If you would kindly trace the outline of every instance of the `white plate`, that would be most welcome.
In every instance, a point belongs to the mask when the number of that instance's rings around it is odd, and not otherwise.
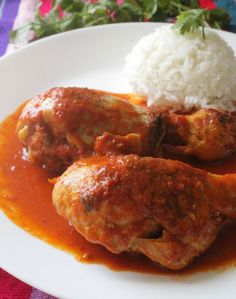
[[[236,298],[236,269],[226,271],[195,275],[189,278],[178,280],[157,275],[151,275],[127,272],[114,272],[104,266],[83,264],[75,260],[73,256],[57,249],[33,237],[14,225],[0,211],[0,266],[7,271],[29,284],[46,292],[61,298],[90,299],[127,298],[131,299],[176,298]],[[128,92],[129,88],[123,72],[124,57],[141,37],[149,33],[162,24],[146,23],[131,23],[127,24],[108,25],[73,31],[48,38],[32,44],[10,55],[0,59],[0,119],[5,118],[9,113],[13,112],[22,101],[44,91],[52,86],[82,86],[119,92]],[[236,53],[236,35],[224,32],[219,32],[221,36],[229,42]]]

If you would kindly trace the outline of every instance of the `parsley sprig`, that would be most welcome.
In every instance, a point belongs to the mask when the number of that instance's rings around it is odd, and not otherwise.
[[[181,34],[183,34],[188,31],[194,31],[199,26],[205,26],[205,22],[214,27],[221,28],[228,24],[229,20],[229,16],[224,10],[219,9],[208,11],[199,9],[199,5],[198,0],[172,0],[168,1],[164,0],[99,0],[95,1],[69,0],[54,0],[52,9],[46,16],[41,16],[39,7],[38,7],[34,20],[11,32],[11,40],[14,44],[35,40],[58,33],[74,29],[79,28],[103,24],[123,22],[156,21],[166,21],[168,17],[175,18],[180,12],[184,12],[177,18],[177,27]],[[63,11],[60,15],[59,10]]]
[[[205,39],[205,26],[209,27],[211,26],[219,29],[223,27],[229,21],[229,17],[225,10],[221,9],[210,10],[202,9],[191,9],[193,10],[189,10],[181,12],[177,17],[176,23],[173,27],[178,30],[180,34],[191,33],[197,31],[200,26],[202,33],[203,39]]]

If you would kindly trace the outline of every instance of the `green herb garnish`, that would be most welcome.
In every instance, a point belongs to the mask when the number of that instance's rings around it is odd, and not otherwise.
[[[180,32],[180,34],[191,33],[197,31],[200,26],[202,33],[203,39],[205,39],[205,27],[212,27],[220,29],[221,28],[229,22],[229,17],[226,11],[222,9],[207,10],[205,9],[191,9],[193,10],[189,10],[181,12],[177,17],[176,24],[172,27]]]
[[[164,0],[125,0],[121,1],[111,0],[85,1],[79,0],[54,0],[52,10],[45,16],[41,17],[38,7],[34,20],[11,32],[11,41],[14,43],[36,40],[50,35],[74,29],[96,25],[112,23],[127,22],[152,21],[164,21],[169,17],[175,18],[181,12],[182,12],[178,18],[176,26],[182,34],[186,32],[193,32],[199,26],[204,26],[206,21],[211,26],[221,28],[229,23],[229,15],[223,9],[219,9],[211,11],[203,10],[199,9],[199,4],[197,0],[172,0],[168,1]],[[62,16],[58,13],[59,7],[63,10]]]

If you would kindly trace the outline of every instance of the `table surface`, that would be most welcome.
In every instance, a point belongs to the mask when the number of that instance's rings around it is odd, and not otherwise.
[[[41,14],[47,13],[50,9],[52,0],[0,0],[0,57],[7,53],[15,49],[9,43],[9,32],[14,28],[16,28],[22,24],[33,19],[36,8],[41,3]],[[15,278],[0,268],[0,299],[51,299],[56,298],[39,291]],[[231,14],[231,23],[228,29],[233,32],[236,32],[236,0],[200,0],[201,6],[207,8],[224,7]]]

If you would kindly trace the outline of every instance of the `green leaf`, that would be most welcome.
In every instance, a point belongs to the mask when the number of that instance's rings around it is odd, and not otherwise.
[[[188,8],[194,9],[199,8],[199,1],[197,0],[185,0],[187,1],[183,1],[183,3],[184,5],[190,7]]]
[[[60,5],[64,12],[72,13],[76,12],[80,12],[83,8],[85,5],[84,1],[80,0],[61,0],[61,1]]]
[[[81,12],[82,19],[83,21],[84,27],[92,26],[100,24],[104,24],[109,23],[110,17],[110,16],[107,11],[108,7],[102,4],[99,4],[99,3],[95,5],[93,4],[89,4],[85,6]]]
[[[201,28],[203,37],[205,40],[205,26],[206,24],[212,27],[217,28],[222,28],[227,25],[228,25],[230,19],[228,13],[223,9],[205,10],[207,9],[193,9],[191,10],[185,11],[181,13],[180,14],[177,18],[176,24],[172,28],[176,29],[182,34],[193,32],[194,32],[199,29],[199,26]]]
[[[182,12],[178,17],[177,15],[177,20],[173,28],[177,30],[182,34],[188,33],[192,33],[199,29],[201,26],[203,38],[205,39],[205,22],[209,14],[209,10],[197,9],[193,9],[191,10]]]
[[[182,5],[183,5],[182,1],[178,0],[174,1],[158,0],[158,12],[162,11],[160,12],[167,14],[172,17],[173,16],[175,16],[179,13],[181,6],[183,9]]]
[[[62,32],[74,29],[83,27],[83,19],[80,13],[73,13],[75,14],[68,15],[62,19],[61,20],[59,23],[60,32]]]
[[[22,26],[15,30],[11,31],[10,36],[10,42],[15,43],[13,44],[18,44],[24,42],[26,42],[28,39],[30,31],[31,33],[32,27],[32,23],[28,23],[23,26]]]
[[[53,0],[52,3],[52,7],[57,7],[61,4],[61,0]]]
[[[140,1],[142,5],[143,11],[143,15],[144,19],[148,19],[147,20],[151,19],[156,12],[157,12],[158,4],[158,0],[142,0],[144,1]]]
[[[143,21],[143,17],[142,12],[143,12],[140,6],[136,5],[134,5],[130,0],[130,4],[128,1],[125,1],[116,12],[115,16],[115,20],[118,22],[129,22],[133,21],[134,22]]]

